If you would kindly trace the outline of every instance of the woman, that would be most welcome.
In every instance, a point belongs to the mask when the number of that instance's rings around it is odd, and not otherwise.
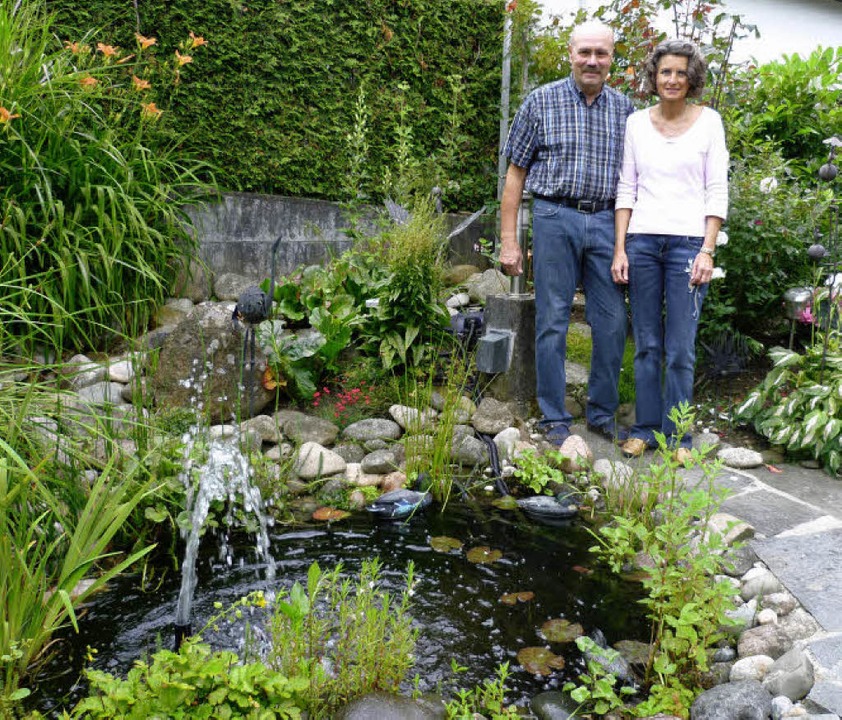
[[[678,403],[692,400],[695,357],[695,338],[701,307],[714,267],[716,237],[727,212],[727,179],[728,157],[721,117],[713,110],[687,101],[702,95],[707,67],[696,45],[683,41],[665,41],[657,46],[644,65],[649,92],[659,97],[657,105],[634,113],[627,121],[624,152],[615,208],[615,247],[611,273],[616,284],[628,284],[635,346],[636,421],[622,449],[627,456],[636,457],[656,444],[655,431],[665,433],[680,463],[690,458],[691,436],[676,437],[675,425],[667,416]]]

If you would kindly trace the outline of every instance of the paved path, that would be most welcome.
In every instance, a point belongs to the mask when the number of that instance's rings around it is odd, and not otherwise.
[[[721,509],[749,523],[755,528],[756,535],[750,544],[758,556],[824,629],[826,636],[810,643],[809,647],[819,662],[815,685],[807,698],[842,717],[842,480],[835,480],[822,471],[787,464],[779,466],[780,473],[771,472],[765,466],[749,470],[736,470],[724,467],[715,483],[731,491]],[[579,425],[571,429],[584,437],[597,457],[622,459],[619,449]],[[641,459],[627,462],[649,462],[652,456],[648,453]],[[694,472],[700,478],[701,471],[687,470],[689,480]]]

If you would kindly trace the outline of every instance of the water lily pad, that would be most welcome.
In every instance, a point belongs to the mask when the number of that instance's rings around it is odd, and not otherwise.
[[[512,510],[517,508],[518,506],[516,499],[510,495],[506,495],[492,501],[492,505],[500,509],[507,510]]]
[[[527,647],[520,650],[517,654],[517,660],[526,671],[532,674],[545,675],[550,675],[553,669],[558,670],[563,669],[565,664],[564,658],[553,653],[549,649],[541,647]]]
[[[491,548],[487,546],[478,546],[471,549],[467,552],[467,557],[468,561],[478,564],[486,564],[495,562],[502,558],[502,552],[499,550]]]
[[[463,543],[458,539],[446,536],[431,537],[430,544],[434,551],[442,553],[448,553],[452,551],[458,551],[462,549]]]
[[[500,596],[500,602],[506,605],[510,605],[512,606],[519,602],[523,603],[531,601],[534,597],[534,592],[530,591],[521,591],[519,592],[508,593]]]
[[[550,642],[563,643],[570,642],[583,635],[584,631],[581,625],[577,623],[573,623],[563,618],[549,620],[541,626],[541,634]]]
[[[331,521],[340,520],[349,516],[349,512],[335,508],[327,507],[321,507],[314,511],[311,519],[323,521]]]

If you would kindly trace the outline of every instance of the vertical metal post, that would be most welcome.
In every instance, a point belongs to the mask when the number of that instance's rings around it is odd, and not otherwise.
[[[501,86],[501,98],[500,102],[501,108],[498,153],[498,177],[497,200],[501,201],[507,168],[504,151],[506,140],[508,135],[509,117],[510,91],[511,60],[512,23],[511,12],[507,5],[507,11],[505,17],[504,26]]]
[[[528,234],[530,223],[530,203],[531,195],[524,190],[519,209],[517,223],[517,239],[521,250],[522,256],[523,273],[518,276],[512,276],[510,280],[510,292],[513,294],[520,294],[525,292],[526,284],[526,276],[529,270],[528,257]]]

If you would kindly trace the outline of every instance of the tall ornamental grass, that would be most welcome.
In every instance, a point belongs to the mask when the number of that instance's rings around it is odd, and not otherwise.
[[[154,38],[137,37],[137,47],[126,50],[83,38],[61,40],[52,34],[52,21],[42,2],[0,3],[0,198],[0,304],[5,310],[2,352],[8,353],[15,338],[14,350],[24,354],[40,341],[58,351],[99,345],[114,333],[129,333],[144,328],[156,304],[166,297],[179,266],[195,251],[183,206],[199,201],[211,189],[197,179],[199,162],[180,156],[176,140],[168,137],[166,112],[156,105],[156,87],[178,83],[184,93],[185,65],[193,61],[186,51],[205,42],[194,36],[182,43],[183,52],[161,62],[154,55]]]

